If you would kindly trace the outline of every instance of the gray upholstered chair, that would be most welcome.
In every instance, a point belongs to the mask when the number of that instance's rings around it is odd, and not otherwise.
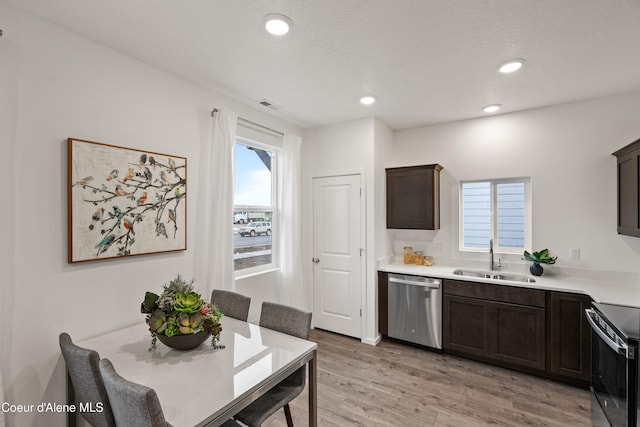
[[[215,305],[225,316],[234,318],[247,322],[251,298],[235,292],[216,289],[212,291],[211,300],[211,304]]]
[[[288,427],[293,426],[289,403],[304,390],[306,378],[304,365],[272,389],[252,403],[235,416],[235,419],[251,427],[258,427],[267,419],[281,408],[284,409]],[[263,302],[260,320],[260,326],[308,340],[311,321],[311,313],[302,311],[295,308],[273,303]]]
[[[93,408],[97,408],[99,403],[103,408],[102,412],[77,412],[94,427],[108,427],[115,426],[115,420],[111,408],[106,389],[100,374],[99,365],[100,357],[96,351],[80,347],[74,344],[68,334],[64,332],[59,335],[59,344],[66,364],[68,376],[68,400],[89,405]],[[69,412],[69,425],[75,425],[76,414]]]
[[[100,372],[108,394],[112,404],[114,416],[118,426],[155,427],[172,426],[165,419],[163,411],[155,390],[146,386],[129,381],[120,376],[115,370],[111,362],[106,358],[99,361]],[[223,423],[221,427],[241,427],[235,421],[230,419]]]
[[[129,381],[121,377],[115,370],[111,362],[106,358],[99,361],[100,372],[112,407],[115,420],[118,426],[154,427],[171,426],[166,420],[155,390],[146,386]]]

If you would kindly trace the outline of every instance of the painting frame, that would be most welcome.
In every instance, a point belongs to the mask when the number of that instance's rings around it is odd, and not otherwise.
[[[67,141],[67,218],[68,260],[70,264],[135,256],[183,251],[187,250],[187,157],[119,146],[69,137]]]

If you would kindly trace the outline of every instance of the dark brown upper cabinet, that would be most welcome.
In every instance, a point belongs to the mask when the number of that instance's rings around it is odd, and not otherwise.
[[[386,168],[386,187],[387,203],[386,208],[388,229],[414,229],[435,230],[440,228],[440,181],[439,174],[443,167],[438,164],[390,168]]]
[[[617,158],[617,231],[619,234],[640,237],[640,216],[639,193],[640,189],[639,182],[640,177],[639,173],[640,163],[640,139],[613,153]]]

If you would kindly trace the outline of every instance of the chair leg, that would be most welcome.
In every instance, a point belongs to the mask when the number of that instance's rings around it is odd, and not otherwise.
[[[293,427],[293,422],[292,420],[290,408],[288,404],[285,404],[284,409],[286,419],[288,427]]]

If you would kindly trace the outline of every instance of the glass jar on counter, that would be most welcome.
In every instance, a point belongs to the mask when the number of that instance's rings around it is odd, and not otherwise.
[[[404,248],[404,256],[403,258],[404,264],[413,264],[414,258],[414,254],[413,247],[407,246],[405,247]]]
[[[433,264],[432,256],[427,256],[425,255],[423,259],[423,265],[426,266],[432,266]]]
[[[414,257],[414,261],[415,265],[424,265],[424,252],[422,251],[415,251]]]

